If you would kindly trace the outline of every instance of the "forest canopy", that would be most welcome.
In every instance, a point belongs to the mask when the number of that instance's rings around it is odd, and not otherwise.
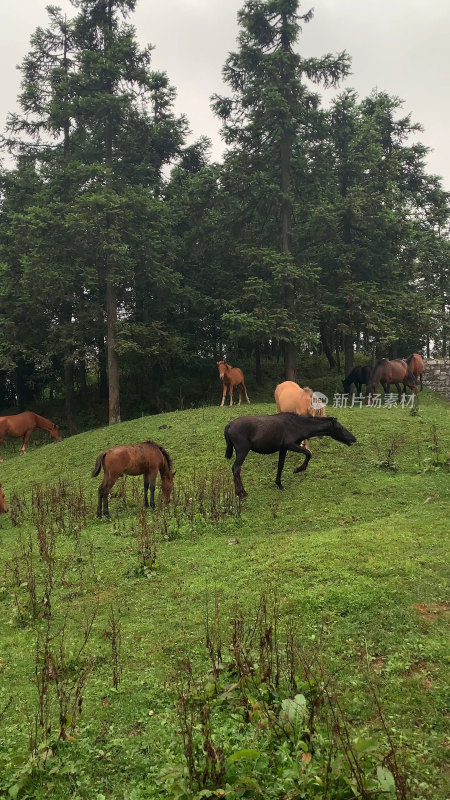
[[[72,0],[75,12],[69,20],[55,6],[48,7],[48,26],[35,31],[21,69],[19,112],[10,115],[1,141],[6,157],[1,172],[0,237],[0,398],[3,409],[28,408],[51,398],[64,400],[68,428],[75,431],[77,414],[97,403],[114,423],[138,410],[153,411],[201,400],[199,389],[215,371],[215,361],[223,357],[254,365],[256,382],[262,379],[261,363],[278,361],[280,372],[292,380],[304,358],[322,358],[328,369],[350,370],[356,357],[401,356],[414,351],[449,356],[449,199],[439,177],[426,173],[426,149],[417,139],[422,127],[404,112],[401,100],[378,90],[363,98],[339,85],[351,71],[348,53],[301,56],[301,28],[315,22],[296,0],[248,0],[240,11],[237,49],[228,55],[222,72],[229,93],[211,98],[227,148],[222,163],[211,163],[206,137],[190,144],[188,119],[174,113],[175,90],[166,74],[152,69],[151,48],[140,49],[131,22],[136,0]],[[331,104],[324,106],[319,89],[331,86],[338,89]]]

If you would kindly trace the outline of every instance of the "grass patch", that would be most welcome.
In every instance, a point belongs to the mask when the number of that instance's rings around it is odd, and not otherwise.
[[[445,463],[450,449],[449,403],[424,390],[417,417],[402,409],[338,409],[335,416],[358,437],[351,449],[329,439],[312,440],[313,459],[304,475],[291,474],[302,458],[289,453],[284,474],[286,491],[279,493],[274,484],[277,456],[248,455],[242,474],[249,497],[241,506],[233,498],[230,465],[224,458],[223,426],[240,414],[274,413],[274,404],[198,409],[147,417],[72,437],[59,444],[32,446],[24,457],[8,448],[0,479],[13,513],[0,519],[0,601],[3,622],[0,643],[0,791],[12,797],[134,798],[208,796],[186,785],[177,691],[188,658],[194,684],[205,687],[211,667],[205,642],[206,596],[218,610],[224,653],[228,653],[237,606],[250,621],[261,597],[276,592],[280,629],[294,629],[296,646],[309,648],[321,636],[321,663],[333,679],[345,717],[355,736],[369,738],[382,732],[368,686],[368,674],[375,685],[386,726],[404,754],[413,798],[447,797],[443,764],[445,759],[448,554],[449,474]],[[228,797],[323,797],[318,783],[301,787],[302,776],[313,777],[319,746],[297,779],[282,777],[280,749],[269,744],[267,729],[247,725],[239,708],[211,700],[212,738],[219,736],[226,761],[238,748],[259,751],[264,761],[244,757],[245,771],[232,762],[226,774],[255,780],[257,785],[236,782]],[[113,523],[94,519],[98,480],[89,478],[97,453],[115,444],[139,442],[151,438],[162,444],[173,456],[178,490],[176,506],[142,517],[142,478],[128,478],[115,486],[110,504]],[[39,680],[47,679],[49,733],[42,737]],[[59,689],[69,694],[63,738],[61,732]],[[353,787],[343,785],[331,798],[354,797]],[[77,678],[85,679],[78,715]],[[164,781],[160,775],[174,764],[175,772]],[[283,746],[292,759],[292,743]],[[30,761],[30,738],[35,747]]]

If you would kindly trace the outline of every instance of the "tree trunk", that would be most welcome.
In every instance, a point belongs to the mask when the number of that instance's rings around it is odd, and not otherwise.
[[[426,357],[429,358],[430,358],[430,338],[428,334],[427,333],[426,342]]]
[[[66,419],[70,435],[74,435],[77,431],[74,415],[74,365],[71,356],[64,359],[64,378],[65,400],[65,405]]]
[[[291,234],[292,218],[292,204],[290,192],[291,188],[291,163],[292,135],[286,126],[282,135],[280,150],[280,167],[281,205],[281,254],[287,257],[291,256],[292,248]],[[294,341],[285,341],[285,379],[294,381],[296,377],[296,349]],[[289,316],[293,320],[295,311],[294,292],[289,280],[286,280],[284,295],[285,307]]]
[[[335,346],[336,364],[337,370],[340,374],[341,370],[340,351],[340,334],[338,330],[336,333],[336,348]]]
[[[353,339],[350,334],[344,334],[343,338],[344,354],[344,367],[345,375],[347,375],[353,370],[354,366],[354,354]]]
[[[255,365],[255,378],[257,385],[261,385],[262,383],[261,353],[260,344],[261,343],[257,342],[254,347]]]
[[[106,290],[107,341],[108,367],[109,420],[110,425],[120,422],[120,399],[119,376],[118,360],[116,350],[116,337],[117,315],[116,297],[114,287],[111,281],[107,279]]]
[[[290,342],[285,342],[285,357],[284,361],[285,373],[285,380],[296,381],[296,356],[295,345]]]
[[[326,357],[328,361],[330,368],[331,369],[335,368],[336,364],[332,351],[330,344],[327,338],[327,334],[325,322],[321,319],[319,327],[320,340]]]
[[[78,374],[79,392],[81,403],[84,407],[87,402],[88,391],[87,382],[87,378],[86,361],[83,356],[79,361],[78,370]]]

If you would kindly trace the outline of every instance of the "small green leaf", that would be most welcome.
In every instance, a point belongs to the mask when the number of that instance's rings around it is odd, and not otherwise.
[[[377,777],[382,791],[394,793],[396,788],[394,778],[390,770],[382,766],[377,766]]]
[[[260,753],[258,750],[250,749],[243,749],[236,751],[230,755],[227,761],[228,765],[232,765],[234,763],[238,761],[245,760],[255,760],[260,757]]]

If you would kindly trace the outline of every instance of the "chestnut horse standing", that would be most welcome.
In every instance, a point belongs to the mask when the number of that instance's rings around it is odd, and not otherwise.
[[[172,471],[172,463],[168,452],[161,446],[151,441],[140,443],[141,444],[117,446],[101,453],[97,457],[92,477],[96,477],[100,472],[103,465],[104,475],[103,480],[98,489],[98,496],[97,517],[102,518],[102,505],[104,515],[109,517],[108,494],[115,483],[123,474],[135,476],[143,474],[144,478],[144,499],[145,507],[148,507],[148,489],[150,485],[150,507],[155,509],[154,494],[158,470],[161,476],[161,486],[166,502],[169,502],[173,488],[173,480],[176,473]]]
[[[380,382],[386,395],[390,390],[390,383],[394,383],[397,387],[399,403],[401,399],[401,389],[400,384],[403,383],[404,391],[406,394],[406,386],[410,387],[415,392],[417,383],[413,374],[405,360],[399,359],[392,360],[382,359],[377,363],[373,369],[366,387],[367,391],[367,395],[374,395]]]
[[[33,412],[27,411],[14,415],[0,417],[0,447],[3,445],[5,437],[9,436],[14,438],[23,437],[22,445],[20,451],[22,454],[26,452],[26,446],[33,431],[37,428],[39,428],[47,431],[52,439],[58,442],[61,441],[61,437],[58,426],[51,421]],[[4,461],[0,453],[0,462]]]
[[[412,373],[416,379],[420,378],[420,382],[421,392],[423,389],[423,384],[424,362],[422,356],[414,352],[405,359]]]
[[[233,392],[234,388],[237,388],[239,393],[239,405],[241,404],[242,394],[242,388],[244,392],[247,402],[250,403],[245,384],[243,372],[240,368],[233,368],[223,360],[217,362],[220,378],[223,383],[223,395],[220,407],[223,407],[225,401],[227,390],[229,390],[230,402],[231,407],[233,404]]]
[[[0,514],[3,513],[7,513],[9,509],[8,509],[2,487],[0,483]]]

